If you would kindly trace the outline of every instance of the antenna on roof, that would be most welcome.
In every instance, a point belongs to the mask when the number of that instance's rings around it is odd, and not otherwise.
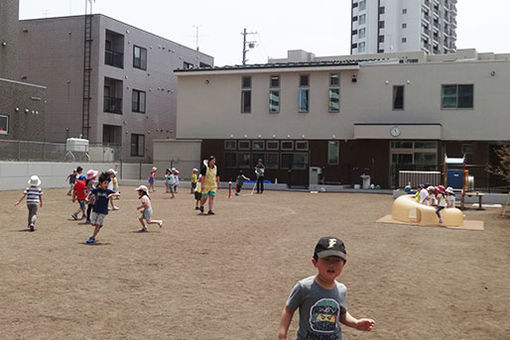
[[[253,35],[258,33],[256,32],[247,32],[246,28],[244,28],[243,32],[240,34],[243,35],[243,50],[242,61],[242,65],[246,65],[246,61],[248,60],[246,57],[247,51],[248,53],[247,46],[249,50],[255,47],[256,41],[247,41],[247,35]]]
[[[194,39],[195,38],[196,51],[199,51],[199,29],[201,25],[195,25],[191,26],[195,29]]]

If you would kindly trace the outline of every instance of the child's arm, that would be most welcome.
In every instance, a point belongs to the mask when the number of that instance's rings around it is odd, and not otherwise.
[[[75,202],[76,194],[76,190],[73,186],[72,199],[73,204]]]
[[[107,196],[108,200],[109,199],[112,197],[118,197],[120,196],[120,192],[114,192],[116,193],[112,193]]]
[[[16,206],[20,204],[22,200],[26,197],[26,196],[25,192],[21,197],[14,205]]]
[[[346,311],[346,313],[340,315],[340,322],[345,325],[362,331],[369,331],[373,328],[375,324],[375,320],[365,318],[357,319],[350,315],[350,313]]]
[[[243,175],[241,176],[245,179],[243,180],[249,180],[251,179]]]
[[[39,196],[40,206],[42,209],[43,205],[43,201],[42,196]]]
[[[280,340],[284,340],[287,338],[287,334],[290,323],[291,323],[294,312],[294,311],[285,306],[282,312],[279,329],[278,334],[278,339]]]

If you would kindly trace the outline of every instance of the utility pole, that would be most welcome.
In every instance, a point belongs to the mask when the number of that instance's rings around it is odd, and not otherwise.
[[[243,36],[243,48],[242,61],[242,65],[246,65],[246,61],[249,59],[245,58],[249,48],[250,49],[255,47],[255,45],[256,41],[247,41],[247,35],[253,35],[258,33],[256,32],[247,32],[246,28],[245,27],[242,33],[241,33]]]

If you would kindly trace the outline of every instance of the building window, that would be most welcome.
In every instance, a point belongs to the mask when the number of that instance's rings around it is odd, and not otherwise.
[[[234,140],[225,140],[224,145],[224,149],[227,150],[236,150],[237,142]]]
[[[247,141],[243,140],[238,142],[238,146],[239,150],[250,150],[250,141]]]
[[[145,113],[146,111],[146,92],[133,89],[132,94],[132,111],[134,112]]]
[[[356,16],[355,15],[352,19],[353,23],[354,22],[358,21],[358,17]]]
[[[358,4],[360,12],[362,10],[364,10],[366,9],[366,0],[360,0]]]
[[[289,151],[293,150],[293,145],[294,147],[293,141],[282,141],[281,144],[281,150],[285,151]]]
[[[379,36],[378,37],[378,41],[379,43],[383,43],[384,41],[385,40],[383,35]]]
[[[301,151],[307,151],[309,147],[308,141],[296,141],[295,144],[296,150]]]
[[[8,121],[9,117],[5,115],[0,115],[0,134],[8,134]]]
[[[308,112],[309,110],[309,76],[307,75],[302,75],[301,74],[299,83],[300,89],[299,87],[298,107],[298,111],[301,112]]]
[[[194,65],[192,63],[186,62],[184,60],[183,65],[183,69],[193,69],[194,67]]]
[[[402,8],[402,13],[403,15],[407,14],[407,10],[405,7],[403,10]]]
[[[473,108],[473,97],[474,91],[472,83],[467,85],[442,85],[441,96],[441,108]]]
[[[241,103],[241,113],[251,113],[251,77],[247,76],[243,77],[242,76],[242,80]]]
[[[255,150],[264,150],[264,141],[259,140],[255,140],[253,141],[252,142],[252,149]]]
[[[103,111],[111,113],[122,114],[123,112],[122,108],[123,100],[123,82],[119,80],[105,77],[104,80],[104,94]]]
[[[407,24],[405,23],[403,23],[402,26],[403,29],[406,29],[407,28]]]
[[[379,14],[384,14],[385,12],[385,7],[382,6],[378,8],[380,9],[378,10]]]
[[[304,152],[296,152],[294,153],[282,153],[281,156],[281,168],[284,169],[306,169],[308,165],[308,153]]]
[[[298,111],[304,113],[309,111],[309,89],[305,88],[300,88],[299,91],[299,96]]]
[[[279,150],[279,141],[267,141],[266,146],[267,150]]]
[[[279,113],[280,111],[280,91],[278,90],[270,90],[269,93],[269,112],[275,113]]]
[[[404,37],[401,39],[402,43],[406,43],[407,41],[406,37]]]
[[[274,153],[266,153],[265,156],[265,162],[264,164],[266,168],[271,169],[277,169],[279,166],[279,155],[280,154],[272,152]]]
[[[270,79],[270,88],[279,88],[280,86],[280,77],[278,76],[271,76]]]
[[[397,86],[393,86],[393,110],[403,110],[404,108],[404,87],[403,85],[399,85]]]
[[[144,138],[145,136],[142,134],[131,134],[131,156],[136,157],[143,157],[144,155],[144,151],[145,147]]]
[[[360,15],[359,18],[359,25],[362,25],[366,23],[366,15],[364,14],[362,15]]]
[[[329,84],[328,99],[328,111],[331,112],[339,112],[340,106],[340,88],[339,90],[340,83],[340,79],[339,74],[330,74]]]
[[[381,29],[385,28],[385,22],[383,21],[379,21],[378,24],[378,28]]]
[[[279,89],[280,85],[280,77],[278,76],[271,76],[270,79],[270,88],[271,88],[269,92],[269,112],[276,113],[280,112],[280,93]]]
[[[365,38],[366,34],[366,28],[361,28],[360,30],[359,28],[358,34],[358,38]]]
[[[133,67],[136,68],[144,70],[148,69],[147,68],[147,49],[134,45],[133,50]]]
[[[124,36],[120,34],[107,30],[105,32],[105,64],[108,65],[120,68],[123,68],[124,56]]]
[[[358,52],[361,53],[365,52],[365,42],[360,42],[358,45]]]
[[[328,144],[328,159],[327,164],[330,165],[338,165],[339,163],[339,142],[337,141],[329,141]]]

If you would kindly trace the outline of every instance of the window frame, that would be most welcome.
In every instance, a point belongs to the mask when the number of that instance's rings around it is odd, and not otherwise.
[[[331,140],[329,141],[328,142],[327,161],[327,165],[339,165],[340,163],[340,146],[339,141],[335,140]],[[336,157],[335,155],[336,161],[331,157],[330,157],[332,152],[330,148],[331,148],[331,145],[336,145]]]
[[[131,157],[144,157],[145,155],[145,135],[143,134],[137,134],[133,133],[131,134],[130,153]],[[136,139],[136,143],[133,143],[133,137],[137,138]],[[135,154],[133,151],[133,147],[136,146],[136,150]],[[140,145],[140,137],[143,137],[141,138],[142,142],[142,145]],[[140,147],[142,151],[140,155]]]
[[[272,140],[268,140],[266,143],[266,150],[271,151],[278,151],[280,148],[280,142],[278,141]],[[270,144],[276,144],[275,147],[270,147]]]
[[[247,151],[251,150],[251,141],[249,140],[239,140],[237,144],[238,151],[239,150],[243,151]],[[247,143],[247,146],[243,146],[241,145],[245,143]]]
[[[8,135],[9,133],[9,116],[7,115],[0,115],[0,120],[5,118],[5,130],[0,124],[0,135]]]
[[[141,113],[146,113],[146,92],[144,91],[139,90],[135,89],[132,89],[132,112]],[[140,100],[141,94],[143,94],[143,111],[141,108],[141,104],[140,106],[141,101]],[[138,107],[134,107],[135,103],[134,98],[136,97],[137,99],[137,101]],[[136,96],[135,95],[136,92]]]
[[[147,70],[147,60],[148,58],[147,49],[143,47],[137,45],[133,45],[133,68],[136,68],[142,70]],[[138,59],[136,56],[136,50],[139,49],[140,51],[140,56]],[[143,60],[143,52],[145,52],[145,60]],[[136,60],[139,60],[139,65],[137,64]],[[145,63],[142,62],[145,61]]]
[[[280,146],[280,150],[283,151],[293,151],[294,149],[294,141],[290,141],[284,140],[285,141],[281,141]],[[285,142],[286,143],[290,143],[290,147],[284,147]]]
[[[224,150],[236,150],[237,148],[237,141],[235,140],[225,140],[224,143]],[[233,143],[233,146],[230,146],[228,145],[232,143]]]
[[[403,85],[395,85],[393,86],[392,97],[392,110],[395,111],[404,111],[405,109],[405,86]],[[396,97],[398,93],[398,89],[400,89],[402,90],[401,107],[397,107],[396,104]]]
[[[474,110],[474,84],[441,84],[440,95],[440,102],[441,110]],[[459,106],[459,101],[461,97],[460,89],[464,87],[471,87],[470,106]],[[445,87],[455,87],[455,95],[448,95],[447,98],[455,98],[455,106],[446,106],[444,101],[445,97]],[[465,93],[463,97],[466,97]]]

